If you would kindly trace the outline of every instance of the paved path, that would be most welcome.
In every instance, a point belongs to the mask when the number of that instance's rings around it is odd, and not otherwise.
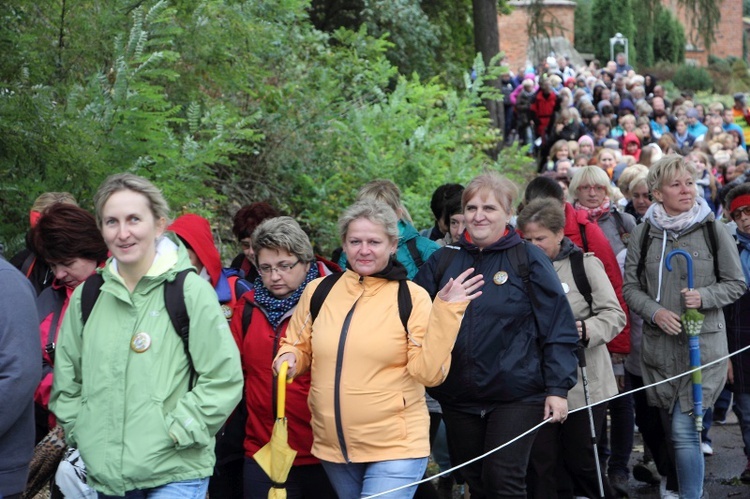
[[[727,416],[727,425],[714,425],[711,429],[709,434],[713,442],[714,455],[706,458],[706,470],[704,490],[710,499],[728,498],[743,499],[750,499],[750,485],[743,484],[739,479],[739,475],[745,468],[747,461],[744,454],[744,447],[736,417],[733,413]],[[656,499],[660,498],[658,486],[648,486],[630,477],[630,498]],[[641,444],[640,435],[636,433],[636,443],[631,458],[631,467],[641,459],[643,448]]]

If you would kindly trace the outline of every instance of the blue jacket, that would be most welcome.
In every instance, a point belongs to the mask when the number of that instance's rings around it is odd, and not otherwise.
[[[30,282],[8,262],[0,258],[0,285],[5,291],[0,300],[0,392],[2,399],[0,406],[0,487],[0,497],[18,494],[24,491],[29,469],[28,465],[34,450],[34,391],[41,378],[41,356],[39,344],[39,332],[35,302],[36,294]]]
[[[451,369],[444,384],[430,390],[430,394],[441,403],[473,412],[479,412],[498,403],[521,401],[542,401],[549,395],[565,397],[577,380],[576,344],[578,337],[573,314],[558,277],[549,259],[541,250],[530,244],[526,245],[530,275],[536,307],[533,311],[526,285],[510,263],[507,249],[522,243],[519,234],[512,231],[482,251],[463,236],[457,245],[460,250],[445,247],[436,252],[421,269],[413,281],[423,286],[433,298],[450,278],[471,267],[484,276],[483,294],[468,305],[452,354]],[[442,252],[455,252],[442,277],[436,275]],[[508,272],[507,282],[496,284],[494,278],[502,271]]]

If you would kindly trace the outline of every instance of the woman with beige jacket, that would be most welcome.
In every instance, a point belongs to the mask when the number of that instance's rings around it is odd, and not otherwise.
[[[591,253],[585,254],[564,235],[565,215],[559,203],[549,198],[539,198],[530,202],[518,216],[518,226],[526,240],[543,250],[553,263],[576,319],[579,336],[579,345],[585,353],[590,403],[599,402],[617,394],[618,390],[606,344],[614,338],[625,325],[626,317],[600,260]],[[578,411],[570,414],[565,424],[547,424],[539,430],[532,448],[527,479],[530,498],[558,497],[558,491],[564,484],[572,484],[573,489],[560,495],[567,496],[599,497],[599,484],[596,474],[597,469],[591,439],[590,424],[587,411]],[[579,376],[577,384],[568,392],[568,411],[585,406],[583,379]],[[595,428],[601,428],[606,412],[606,404],[599,404],[592,408]],[[580,289],[574,276],[578,270],[580,277],[586,278],[590,287],[590,297]],[[606,497],[612,497],[606,478],[602,472],[601,477]],[[560,479],[560,470],[565,470],[571,479]],[[556,466],[560,459],[565,466]],[[585,273],[580,274],[581,266]]]
[[[311,282],[302,294],[274,363],[276,373],[282,362],[289,362],[288,376],[294,377],[311,370],[311,383],[308,401],[311,410],[313,434],[312,454],[321,461],[339,497],[356,498],[369,496],[418,481],[424,474],[429,453],[429,421],[424,387],[442,383],[450,368],[451,353],[465,310],[471,300],[481,295],[482,275],[469,278],[474,269],[469,269],[447,284],[432,303],[427,291],[406,279],[406,269],[394,258],[399,236],[396,213],[384,203],[361,201],[347,209],[339,220],[339,228],[349,268],[333,282],[315,318],[311,312],[311,303],[316,290],[331,276]],[[411,486],[389,495],[388,498],[412,498],[417,487]]]

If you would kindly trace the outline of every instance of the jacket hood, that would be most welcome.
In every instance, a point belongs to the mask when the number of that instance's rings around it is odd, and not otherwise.
[[[561,243],[561,248],[557,256],[552,261],[560,261],[565,259],[569,257],[571,253],[583,251],[576,245],[567,237],[564,237]]]
[[[638,138],[635,133],[630,132],[624,135],[623,141],[622,150],[623,155],[631,155],[635,157],[636,161],[639,161],[640,156],[641,152],[641,144]],[[634,143],[637,145],[637,149],[635,153],[631,154],[627,153],[627,147],[629,143]]]
[[[411,239],[415,238],[419,236],[419,234],[415,227],[406,221],[402,219],[398,220],[399,238],[399,244],[403,244],[407,241]]]
[[[221,259],[218,251],[215,245],[209,222],[204,218],[195,214],[186,214],[176,219],[168,228],[184,241],[188,247],[192,249],[206,269],[210,277],[212,286],[217,287],[221,274]]]

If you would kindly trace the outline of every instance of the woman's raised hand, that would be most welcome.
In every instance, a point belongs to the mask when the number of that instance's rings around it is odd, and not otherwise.
[[[437,295],[444,301],[451,302],[470,301],[482,295],[481,289],[484,284],[482,273],[469,278],[470,275],[474,272],[474,268],[469,268],[455,278],[451,278]]]

